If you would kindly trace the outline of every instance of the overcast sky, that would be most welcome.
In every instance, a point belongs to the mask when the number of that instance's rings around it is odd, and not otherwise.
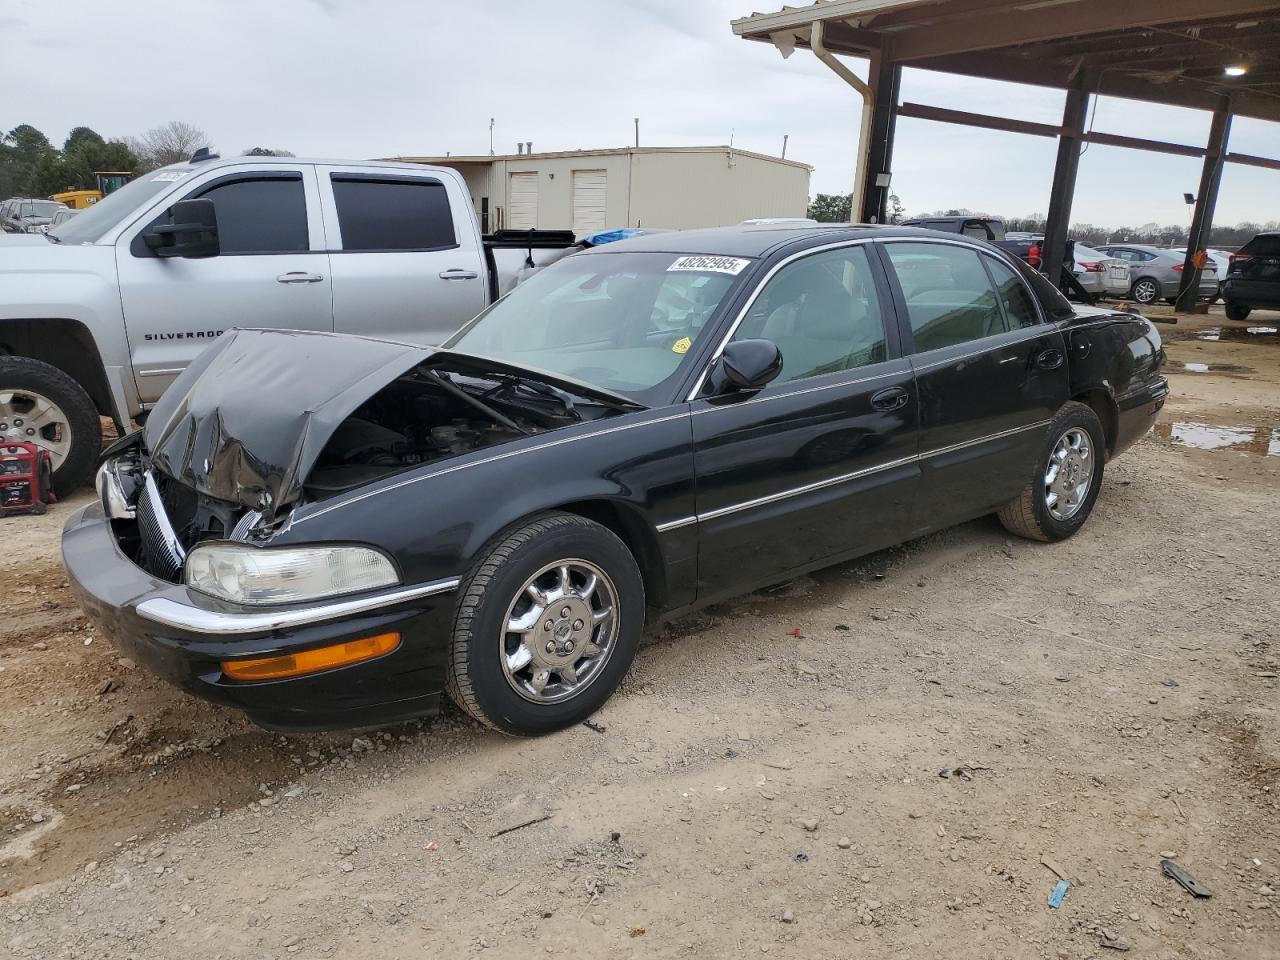
[[[637,115],[644,145],[727,144],[776,155],[789,133],[788,157],[814,165],[811,192],[849,192],[858,126],[858,97],[804,49],[785,61],[774,47],[734,38],[728,21],[758,9],[778,10],[781,0],[545,0],[524,4],[494,0],[225,0],[197,5],[165,0],[0,0],[0,128],[31,122],[59,144],[73,126],[88,125],[108,137],[137,134],[163,120],[180,119],[201,126],[224,155],[259,145],[289,149],[298,155],[346,158],[488,152],[488,118],[496,118],[496,151],[513,153],[516,142],[532,140],[537,151],[629,145]],[[911,214],[955,206],[1011,216],[1045,211],[1056,147],[1052,140],[903,119],[899,124],[893,187]],[[1201,161],[1093,145],[1083,156],[1072,219],[1109,226],[1183,222],[1188,216],[1181,194],[1197,189]],[[1053,123],[1061,123],[1062,93],[908,70],[902,83],[905,100]],[[1207,138],[1209,114],[1101,98],[1094,119],[1095,129],[1199,145]],[[1228,165],[1218,210],[1218,223],[1273,219],[1280,214],[1280,172]],[[1280,125],[1238,119],[1230,147],[1241,152],[1280,157]]]

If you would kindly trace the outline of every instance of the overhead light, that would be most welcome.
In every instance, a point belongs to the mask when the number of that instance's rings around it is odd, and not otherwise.
[[[1243,65],[1229,65],[1224,68],[1224,72],[1226,76],[1235,77],[1239,77],[1244,75],[1248,72],[1248,68]]]

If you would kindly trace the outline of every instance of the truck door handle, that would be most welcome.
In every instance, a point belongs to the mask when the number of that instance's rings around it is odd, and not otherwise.
[[[1038,354],[1035,359],[1035,362],[1038,367],[1045,370],[1055,370],[1062,366],[1064,359],[1062,351],[1055,349],[1048,349]]]
[[[454,268],[441,271],[438,275],[440,279],[447,280],[466,280],[475,279],[479,276],[477,272],[460,268]]]
[[[903,387],[891,387],[874,394],[871,398],[871,405],[875,410],[887,412],[898,410],[907,404],[909,400],[909,393]]]
[[[276,281],[283,284],[317,283],[323,281],[324,277],[318,274],[310,273],[299,271],[293,271],[277,276]]]

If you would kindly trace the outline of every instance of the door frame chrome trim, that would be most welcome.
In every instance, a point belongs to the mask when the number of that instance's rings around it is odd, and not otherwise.
[[[900,369],[851,380],[844,380],[781,393],[753,397],[742,401],[692,410],[691,415],[695,416],[707,413],[736,409],[747,405],[789,398],[827,390],[851,387],[892,377],[903,376],[910,377],[912,370],[906,358],[896,358],[876,363],[902,363],[906,364]]]
[[[222,635],[269,632],[365,613],[387,606],[456,590],[462,581],[457,576],[362,597],[297,608],[243,612],[214,611],[165,597],[155,597],[142,601],[136,608],[138,615],[159,624],[193,632]]]
[[[694,515],[656,525],[655,530],[659,533],[663,533],[682,528],[697,523],[699,518]]]

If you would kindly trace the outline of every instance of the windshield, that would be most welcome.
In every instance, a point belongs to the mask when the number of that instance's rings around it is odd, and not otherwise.
[[[173,182],[194,171],[173,167],[156,170],[133,181],[84,210],[77,216],[51,230],[50,234],[65,244],[95,243],[106,233],[157,194],[173,186]]]
[[[530,278],[447,341],[443,347],[555,374],[622,394],[648,405],[667,402],[674,380],[683,374],[682,365],[749,261],[742,258],[687,256],[671,253],[600,253],[572,255]]]
[[[17,211],[17,216],[21,218],[39,218],[50,219],[58,210],[63,209],[63,205],[55,201],[45,200],[34,200],[21,203]]]

